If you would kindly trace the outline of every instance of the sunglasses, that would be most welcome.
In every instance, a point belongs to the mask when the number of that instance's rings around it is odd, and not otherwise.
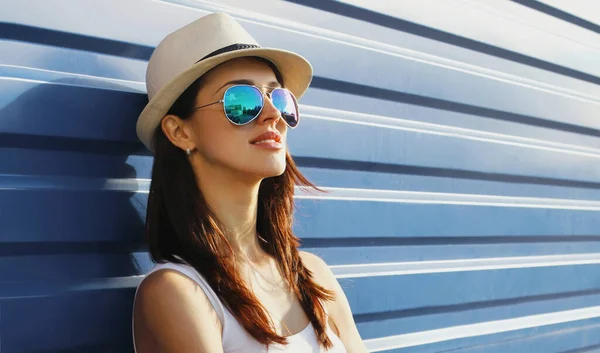
[[[224,92],[223,99],[218,101],[194,108],[194,111],[206,107],[223,102],[224,111],[226,116],[229,121],[236,125],[244,125],[250,123],[260,115],[265,103],[263,92],[257,86],[239,84],[231,86]],[[288,90],[284,88],[276,88],[266,94],[279,112],[285,122],[291,129],[298,125],[299,119],[298,105],[295,96]]]

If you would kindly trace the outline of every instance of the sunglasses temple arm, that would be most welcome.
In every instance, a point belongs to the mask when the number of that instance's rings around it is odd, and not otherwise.
[[[223,103],[224,101],[225,100],[221,100],[211,103],[201,106],[197,107],[193,109],[194,111],[206,107],[216,104]]]

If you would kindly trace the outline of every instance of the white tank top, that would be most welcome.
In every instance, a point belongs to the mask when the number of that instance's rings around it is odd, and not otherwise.
[[[287,337],[288,343],[286,346],[275,343],[271,344],[268,350],[251,336],[221,302],[216,294],[202,275],[189,265],[168,262],[156,264],[146,275],[162,269],[171,269],[179,272],[185,275],[197,283],[204,291],[214,308],[223,326],[222,343],[224,353],[251,353],[274,352],[297,353],[347,353],[343,343],[327,324],[326,331],[334,346],[330,350],[326,351],[319,346],[315,332],[311,323],[299,333]],[[135,350],[135,340],[134,342],[134,352]]]

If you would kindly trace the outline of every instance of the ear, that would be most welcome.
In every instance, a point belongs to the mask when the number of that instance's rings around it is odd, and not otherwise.
[[[186,123],[182,119],[175,115],[166,115],[161,122],[161,128],[164,134],[169,140],[172,144],[181,149],[185,151],[187,149],[193,150],[196,147],[192,138],[191,133]]]

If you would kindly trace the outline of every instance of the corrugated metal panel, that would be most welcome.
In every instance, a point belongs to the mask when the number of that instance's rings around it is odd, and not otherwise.
[[[145,101],[143,84],[146,61],[155,45],[166,33],[208,12],[225,11],[235,16],[264,45],[292,49],[308,57],[315,66],[315,82],[302,101],[303,127],[290,135],[290,147],[305,174],[331,192],[320,197],[299,194],[297,232],[304,240],[303,247],[323,257],[333,268],[346,292],[360,332],[372,352],[600,352],[600,166],[600,98],[600,11],[594,1],[508,1],[438,0],[369,2],[362,0],[218,1],[171,0],[167,1],[117,0],[99,2],[22,0],[0,2],[0,345],[2,352],[131,352],[130,318],[133,289],[149,265],[141,239],[151,159],[135,138],[134,122]]]

